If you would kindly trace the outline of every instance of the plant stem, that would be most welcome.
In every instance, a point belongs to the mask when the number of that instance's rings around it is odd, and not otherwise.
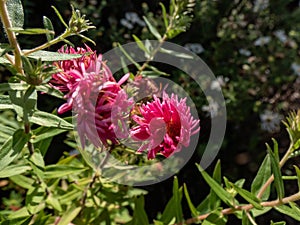
[[[30,50],[25,51],[24,54],[24,55],[28,55],[37,51],[42,50],[51,46],[63,40],[69,36],[71,36],[71,33],[67,30],[59,36],[52,40],[39,46],[34,48]]]
[[[14,50],[14,63],[16,68],[19,73],[24,74],[24,72],[22,66],[21,55],[22,57],[22,52],[19,45],[18,41],[17,41],[15,33],[11,31],[12,25],[11,21],[10,20],[9,15],[6,4],[6,0],[0,0],[0,16],[6,33],[10,44],[11,46]]]
[[[300,200],[300,192],[299,192],[295,194],[284,198],[280,200],[279,199],[271,201],[262,202],[261,205],[264,207],[274,207],[286,204],[290,202],[294,202]],[[246,204],[248,205],[238,206],[234,207],[236,208],[227,208],[222,210],[221,213],[223,215],[227,215],[232,214],[237,211],[241,211],[243,210],[248,211],[255,207],[251,204]],[[191,218],[185,221],[180,223],[174,224],[172,225],[177,225],[192,224],[196,222],[201,220],[205,220],[210,214],[211,213],[207,213],[194,218]]]

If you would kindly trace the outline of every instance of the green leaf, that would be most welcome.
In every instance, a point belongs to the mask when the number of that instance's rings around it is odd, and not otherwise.
[[[24,83],[1,83],[0,86],[0,91],[3,92],[15,90],[22,91],[24,91],[28,89],[29,85]]]
[[[227,221],[227,218],[222,215],[220,211],[216,211],[212,212],[203,222],[202,225],[225,225]]]
[[[271,221],[271,225],[286,225],[286,222],[285,221],[279,222],[275,222]]]
[[[66,28],[68,28],[68,26],[62,17],[58,10],[53,6],[51,6],[54,10],[59,19]]]
[[[41,50],[32,53],[27,56],[30,58],[36,59],[40,59],[43,61],[47,61],[51,62],[54,61],[58,61],[69,60],[82,57],[82,54],[67,54],[63,53],[55,52]],[[26,53],[26,49],[24,52]]]
[[[50,34],[54,34],[54,32],[50,30],[39,28],[29,28],[25,29],[18,27],[14,27],[10,28],[10,30],[16,33],[28,35],[33,35]]]
[[[269,145],[267,143],[267,149],[268,153],[270,156],[272,171],[274,175],[274,183],[277,193],[279,199],[282,199],[284,196],[284,185],[281,172],[279,161],[278,151],[278,147],[276,152],[276,147],[274,148],[275,152],[273,153]]]
[[[252,225],[245,211],[243,209],[242,220],[242,225]]]
[[[34,186],[29,189],[28,190],[25,201],[25,204],[28,210],[31,214],[35,214],[39,212],[45,208],[45,196],[46,192],[45,192],[44,188],[41,187],[40,184],[34,184]]]
[[[210,207],[210,195],[208,194],[204,200],[197,206],[197,210],[201,216],[202,213],[203,214],[211,212]]]
[[[41,111],[35,111],[30,118],[29,117],[30,122],[43,126],[48,127],[54,127],[67,130],[73,130],[74,128],[73,124],[72,124],[61,118],[57,116],[50,113],[45,112]]]
[[[29,134],[25,134],[24,130],[20,129],[15,132],[12,137],[9,138],[0,148],[0,171],[12,162],[17,156],[20,153],[24,146],[28,141],[30,137],[30,135]]]
[[[251,193],[252,193],[257,196],[257,195],[262,187],[270,177],[272,173],[271,172],[271,162],[269,154],[268,156],[267,154],[259,169],[256,176],[253,181],[251,187]],[[270,192],[270,186],[269,186],[264,193],[261,198],[262,200],[266,200],[269,198]]]
[[[203,177],[208,184],[211,188],[222,201],[226,204],[230,206],[232,206],[233,200],[234,200],[230,193],[223,189],[221,185],[218,183],[205,172],[200,166],[201,165],[197,165],[197,166]]]
[[[162,215],[160,220],[166,224],[169,224],[172,219],[175,218],[176,220],[176,222],[181,222],[183,218],[182,210],[181,206],[182,192],[182,188],[179,188],[178,185],[178,180],[175,176],[174,178],[173,187],[173,195],[172,197],[167,204]]]
[[[61,178],[59,177],[67,176],[73,174],[77,174],[85,171],[88,168],[77,167],[65,165],[49,165],[45,167],[45,171],[44,174],[46,179]]]
[[[233,187],[241,197],[242,197],[256,208],[259,209],[263,209],[263,206],[260,205],[260,199],[258,199],[255,195],[250,192],[246,190],[241,188],[234,184],[232,184]]]
[[[55,89],[49,85],[48,84],[44,84],[42,85],[36,86],[36,90],[39,91],[44,92],[42,93],[46,93],[50,95],[58,98],[63,99],[64,95],[62,92],[56,89]]]
[[[298,221],[300,221],[300,216],[299,212],[298,212],[294,209],[285,205],[280,205],[282,206],[276,206],[275,209],[281,213],[289,216]]]
[[[13,109],[12,103],[9,96],[7,95],[0,95],[0,110],[11,109]]]
[[[77,207],[73,206],[65,213],[64,214],[59,221],[60,222],[56,225],[67,225],[72,222],[73,219],[75,219],[81,210],[81,207]]]
[[[171,50],[163,48],[160,48],[159,51],[163,53],[164,53],[180,58],[189,59],[193,59],[194,57],[192,55],[180,52],[178,52]]]
[[[11,64],[9,60],[8,60],[4,57],[0,57],[0,64]]]
[[[165,27],[167,30],[169,22],[168,21],[166,10],[165,6],[160,2],[159,5],[161,6],[163,18]]]
[[[82,192],[81,192],[76,189],[69,191],[65,194],[64,195],[60,195],[58,198],[59,202],[63,205],[67,205],[74,200],[77,199],[82,196]]]
[[[300,170],[295,164],[294,167],[296,171],[297,176],[298,180],[297,178],[298,185],[298,189],[300,190]]]
[[[46,203],[53,207],[54,209],[60,212],[62,211],[62,208],[57,198],[53,197],[53,195],[52,194],[48,195],[48,196],[46,200]]]
[[[13,220],[14,219],[28,217],[30,215],[27,209],[25,208],[27,207],[22,207],[22,208],[10,214],[8,217],[9,220]]]
[[[13,27],[23,27],[24,23],[24,12],[21,0],[7,0],[6,3],[7,8],[9,15],[9,17]]]
[[[213,190],[212,188],[210,191],[210,209],[213,210],[217,209],[220,205],[220,200],[216,194]],[[221,173],[221,164],[219,159],[214,169],[213,175],[213,179],[218,183],[221,185],[222,180]]]
[[[144,15],[143,18],[151,33],[159,40],[163,39],[162,38],[161,36],[157,30],[148,20]]]
[[[4,178],[13,176],[21,174],[29,170],[31,170],[31,167],[29,166],[15,165],[11,165],[7,167],[0,171],[0,178]]]
[[[141,68],[141,66],[132,58],[120,44],[118,44],[118,48],[119,48],[126,58],[128,58],[128,59],[131,63],[135,65],[135,66],[139,71]]]
[[[189,195],[188,190],[185,183],[184,184],[184,193],[186,197],[188,205],[191,211],[192,217],[197,217],[199,214],[198,210],[197,210],[191,200]]]
[[[66,132],[66,130],[59,129],[55,127],[40,127],[33,131],[33,135],[31,141],[31,143],[36,143],[46,139],[48,139],[64,132]]]
[[[33,187],[32,186],[34,182],[35,181],[31,178],[21,175],[17,175],[10,177],[10,181],[11,180],[16,184],[21,187],[25,189],[29,189]]]
[[[46,33],[46,37],[48,42],[54,39],[54,32],[55,33],[54,30],[53,25],[51,21],[48,17],[44,16],[43,17],[43,22],[44,28],[48,30],[53,32],[53,33]]]
[[[138,225],[142,224],[145,225],[149,225],[149,222],[148,217],[144,209],[144,197],[142,196],[140,197],[135,199],[135,207],[133,215],[133,219],[131,223],[133,225]]]
[[[32,155],[30,158],[30,161],[40,168],[43,169],[45,167],[45,163],[43,157],[39,151],[37,149]]]
[[[272,207],[264,207],[263,209],[259,209],[259,210],[254,208],[251,210],[253,217],[257,217],[266,213],[272,209]]]
[[[134,35],[132,35],[135,41],[139,48],[145,52],[147,58],[150,57],[150,53],[149,51],[143,43],[137,36],[133,34]]]

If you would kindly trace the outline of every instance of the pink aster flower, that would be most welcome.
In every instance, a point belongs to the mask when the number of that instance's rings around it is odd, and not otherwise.
[[[109,81],[115,82],[115,81],[110,70],[102,60],[102,55],[97,56],[96,52],[91,50],[87,45],[86,48],[87,49],[81,48],[74,49],[73,47],[63,47],[58,51],[62,53],[73,54],[83,54],[83,56],[79,58],[74,59],[61,61],[54,63],[60,70],[60,72],[56,74],[52,75],[52,79],[50,83],[53,87],[65,93],[67,95],[63,96],[67,99],[67,103],[63,104],[58,110],[59,113],[63,113],[68,111],[72,109],[72,105],[74,98],[78,93],[80,88],[80,92],[85,88],[86,94],[90,94],[90,90],[92,89],[92,86],[99,86],[103,83]]]
[[[97,56],[96,52],[93,52],[88,46],[86,49],[80,48],[75,49],[71,47],[65,49],[61,49],[60,52],[75,54],[84,54],[81,58],[63,61],[55,63],[61,70],[59,73],[53,75],[53,78],[50,82],[53,87],[65,93],[66,103],[59,107],[58,112],[63,113],[72,109],[77,119],[77,128],[83,148],[85,145],[85,136],[97,147],[107,146],[111,143],[114,144],[118,142],[118,137],[122,135],[116,133],[121,133],[119,125],[121,120],[126,118],[122,112],[132,104],[132,99],[129,99],[127,95],[120,86],[128,79],[129,74],[125,75],[119,82],[115,81],[110,70],[102,60],[102,55]],[[112,124],[112,110],[115,109],[113,114],[114,120]],[[116,107],[121,101],[122,105]]]
[[[177,95],[172,94],[170,98],[164,91],[162,100],[155,96],[153,102],[148,102],[139,107],[139,112],[131,117],[138,124],[131,129],[131,135],[134,140],[143,142],[137,152],[148,151],[148,158],[153,159],[159,153],[166,157],[168,157],[174,153],[180,151],[183,146],[188,147],[190,142],[190,137],[200,131],[199,121],[193,118],[190,112],[190,108],[186,104],[186,99],[179,99]]]

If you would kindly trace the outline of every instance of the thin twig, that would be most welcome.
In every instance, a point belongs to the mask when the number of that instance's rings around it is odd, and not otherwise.
[[[266,207],[274,207],[286,204],[290,202],[294,202],[300,200],[300,192],[299,192],[295,194],[284,198],[280,200],[279,199],[271,201],[262,202],[261,205],[261,206]],[[227,208],[222,210],[221,213],[223,215],[227,215],[232,214],[237,211],[241,211],[243,210],[248,211],[254,208],[255,207],[251,204],[249,204],[242,206],[238,206],[234,208]],[[175,224],[172,225],[177,225],[192,224],[198,221],[205,220],[210,214],[211,213],[207,213],[197,217],[188,219],[183,222]]]

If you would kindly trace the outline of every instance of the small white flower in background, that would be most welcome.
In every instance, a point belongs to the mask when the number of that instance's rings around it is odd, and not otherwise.
[[[262,11],[262,10],[266,9],[269,5],[269,0],[255,0],[254,5],[253,11],[256,12]]]
[[[132,24],[127,20],[123,18],[120,20],[120,23],[125,27],[129,29],[133,29],[133,24]]]
[[[288,38],[284,30],[278,30],[274,32],[274,34],[282,43],[286,43],[288,40]]]
[[[218,114],[219,106],[217,102],[213,100],[208,104],[210,105],[206,105],[202,106],[202,110],[205,112],[208,112],[206,113],[212,117],[210,118],[213,118],[217,116]]]
[[[283,116],[278,113],[270,111],[271,110],[266,110],[261,114],[260,115],[261,125],[261,129],[270,132],[268,133],[278,132],[280,129],[280,125],[281,121],[283,118]]]
[[[256,41],[255,39],[254,45],[257,46],[262,46],[267,44],[271,41],[271,37],[267,36],[262,36],[264,37],[259,37]]]
[[[196,54],[200,54],[200,53],[204,52],[204,49],[202,45],[198,43],[188,43],[183,46],[186,48],[186,49],[191,51]]]
[[[125,18],[122,18],[120,21],[120,23],[124,26],[129,29],[133,29],[134,28],[134,24],[138,24],[138,25],[143,27],[146,26],[145,22],[139,17],[137,13],[133,12],[126,12],[125,14]]]
[[[295,63],[292,63],[291,67],[295,74],[298,74],[296,75],[300,76],[300,64],[293,62]]]
[[[212,81],[210,87],[211,90],[217,90],[221,91],[221,87],[224,87],[229,80],[229,78],[228,77],[218,76],[217,79]]]
[[[129,12],[125,13],[125,18],[129,21],[134,24],[137,24],[141,26],[145,26],[146,25],[144,21],[140,19],[140,18],[137,13],[133,12]]]
[[[239,48],[239,52],[240,54],[248,57],[249,56],[252,54],[251,51],[250,51],[246,49],[241,48],[240,50]]]

